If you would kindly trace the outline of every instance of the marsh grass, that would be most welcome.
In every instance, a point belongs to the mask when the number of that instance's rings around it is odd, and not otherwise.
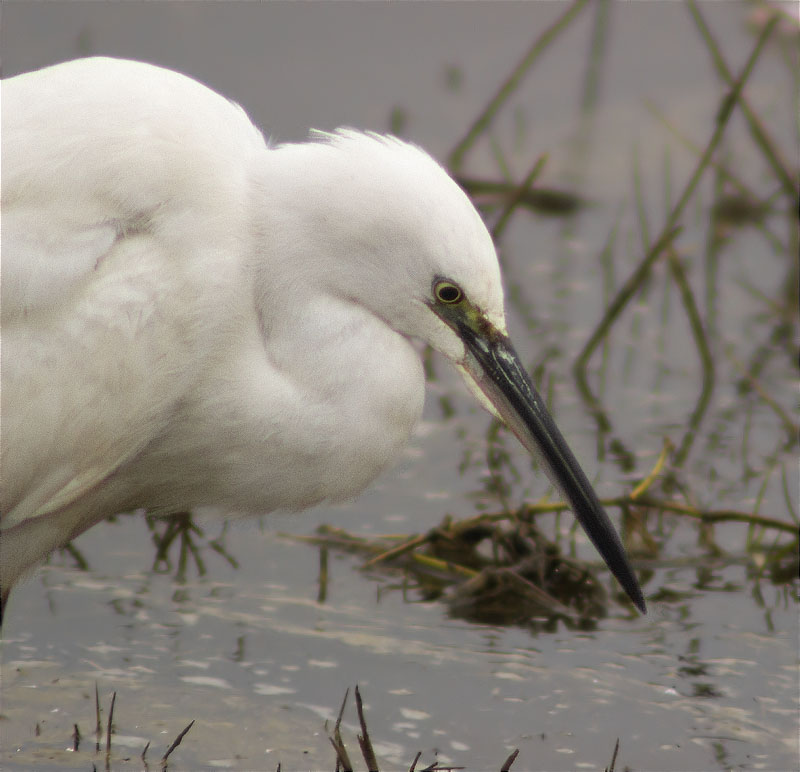
[[[116,749],[113,743],[113,737],[118,730],[115,719],[116,691],[110,697],[104,733],[101,721],[104,712],[97,684],[95,684],[95,706],[97,721],[95,748],[93,752],[81,747],[81,735],[78,724],[74,724],[72,752],[77,759],[85,758],[88,765],[95,770],[102,769],[106,772],[111,772],[115,769],[129,769],[135,767],[147,772],[152,769],[167,772],[171,763],[170,758],[185,739],[190,744],[194,719],[177,734],[158,760],[151,762],[148,758],[148,753],[153,746],[149,740],[144,744],[137,760]],[[330,769],[334,772],[355,772],[363,768],[369,772],[380,772],[381,768],[367,724],[366,711],[359,686],[354,687],[354,698],[358,727],[354,737],[361,757],[354,756],[348,749],[348,744],[353,742],[343,724],[351,689],[346,690],[335,721],[325,723],[325,731],[333,751]],[[453,772],[466,767],[423,758],[422,752],[417,752],[406,768],[410,772]],[[515,749],[497,765],[498,772],[509,772],[519,756],[519,749]],[[621,743],[617,737],[616,741],[609,741],[611,760],[604,772],[614,772]],[[279,761],[275,769],[280,772],[285,768]],[[179,759],[174,766],[182,769]],[[123,724],[129,722],[127,718],[122,720]]]
[[[766,18],[739,73],[729,66],[697,4],[691,0],[685,4],[721,80],[716,116],[702,145],[690,140],[651,104],[650,110],[696,161],[676,197],[668,161],[663,176],[665,210],[661,224],[649,223],[643,194],[646,185],[634,156],[634,207],[642,255],[627,276],[617,282],[610,267],[619,229],[619,213],[609,227],[608,241],[600,248],[599,263],[604,267],[605,309],[573,362],[573,376],[584,406],[596,423],[599,456],[611,454],[625,474],[624,490],[602,502],[608,509],[617,510],[628,547],[645,581],[659,565],[672,564],[669,545],[675,522],[693,521],[698,534],[696,561],[704,565],[740,562],[744,554],[756,597],[761,579],[796,590],[798,573],[798,532],[797,491],[791,491],[792,463],[796,464],[800,431],[795,406],[785,404],[785,390],[763,378],[774,358],[797,359],[798,170],[788,163],[746,95],[746,84],[782,19],[778,12]],[[561,544],[559,515],[568,509],[562,501],[514,502],[521,477],[498,422],[492,421],[485,436],[485,484],[478,497],[500,507],[474,517],[448,516],[428,533],[365,537],[326,527],[308,541],[365,556],[364,570],[386,569],[403,581],[388,586],[423,599],[442,598],[452,613],[476,621],[550,628],[559,619],[572,626],[588,626],[608,612],[610,599],[601,594],[595,566],[575,559],[575,543]],[[683,313],[697,355],[696,398],[681,429],[662,438],[662,449],[652,469],[642,469],[627,437],[616,432],[603,398],[603,381],[612,333],[644,298],[649,305],[660,292],[664,333],[670,314]],[[492,132],[493,125],[544,50],[591,4],[577,0],[535,41],[448,156],[451,170],[484,213],[499,243],[511,219],[529,212],[570,220],[590,204],[577,192],[536,187],[547,157],[539,155],[521,181],[511,178],[501,144]],[[704,490],[693,486],[689,467],[698,453],[714,452],[718,417],[710,417],[721,379],[736,379],[739,404],[727,407],[725,416],[747,416],[766,406],[782,429],[773,435],[771,448],[749,443],[750,422],[745,421],[742,443],[743,477],[762,478],[752,507],[730,508],[699,503],[725,497],[714,490],[712,479]],[[786,257],[785,278],[772,298],[751,287],[747,288],[763,307],[759,322],[771,331],[752,351],[747,341],[728,342],[718,325],[719,275],[729,242],[744,228],[753,228],[764,240],[764,252]],[[759,189],[773,190],[766,200],[732,170],[725,144],[732,117],[743,114],[752,143],[762,158],[766,180],[759,180]],[[596,101],[609,5],[598,1],[581,103],[586,127]],[[499,179],[476,178],[464,171],[471,150],[484,140],[498,163]],[[705,255],[690,254],[680,241],[694,210],[705,213]],[[741,554],[728,554],[715,539],[715,527],[723,523],[741,524]],[[785,510],[762,513],[767,488],[779,475]],[[693,287],[696,271],[703,271],[707,296],[698,297]],[[555,593],[553,582],[572,572],[580,579]],[[709,181],[714,195],[710,206],[704,205],[701,189]],[[628,600],[614,591],[612,599],[629,607]],[[541,384],[545,369],[540,366],[532,375]],[[796,54],[787,56],[787,67],[797,67]],[[775,231],[785,224],[784,237]]]

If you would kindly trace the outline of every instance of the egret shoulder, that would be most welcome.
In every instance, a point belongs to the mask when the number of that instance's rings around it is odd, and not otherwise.
[[[178,247],[192,240],[212,246],[233,235],[249,216],[248,178],[267,145],[241,108],[186,76],[148,64],[108,58],[88,58],[2,80],[3,320],[21,312],[50,307],[75,289],[99,266],[114,244],[137,234],[158,233]]]

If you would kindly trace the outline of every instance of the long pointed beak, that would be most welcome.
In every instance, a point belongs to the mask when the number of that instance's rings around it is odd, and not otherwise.
[[[509,339],[483,320],[479,332],[462,316],[454,325],[465,344],[467,353],[463,366],[525,448],[539,459],[550,479],[566,500],[591,541],[634,604],[642,613],[646,613],[646,605],[641,590],[618,535],[598,499],[591,484],[582,470],[521,363]]]

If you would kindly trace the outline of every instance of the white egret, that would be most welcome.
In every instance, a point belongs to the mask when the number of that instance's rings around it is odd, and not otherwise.
[[[113,513],[141,508],[166,513],[207,506],[229,514],[303,509],[319,502],[346,500],[361,491],[401,450],[422,413],[424,374],[412,338],[428,343],[453,362],[484,407],[497,412],[526,448],[537,456],[636,607],[645,611],[643,596],[613,527],[506,337],[500,272],[493,243],[477,211],[444,170],[419,148],[396,139],[348,130],[316,135],[310,142],[270,147],[239,106],[183,75],[150,64],[91,57],[12,77],[2,83],[2,512],[0,579],[3,602],[18,578],[53,550]]]

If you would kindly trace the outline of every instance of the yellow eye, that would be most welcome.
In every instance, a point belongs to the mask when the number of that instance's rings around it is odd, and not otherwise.
[[[456,304],[462,300],[463,296],[462,290],[456,285],[447,281],[438,281],[434,287],[434,292],[437,300],[448,305]]]

